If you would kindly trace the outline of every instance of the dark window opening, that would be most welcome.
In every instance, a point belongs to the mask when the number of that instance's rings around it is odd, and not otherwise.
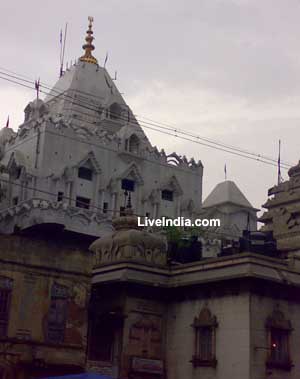
[[[174,195],[173,191],[167,190],[162,190],[162,199],[165,200],[169,201],[173,201],[173,193]]]
[[[29,109],[26,107],[24,111],[24,117],[25,115],[24,122],[28,121],[30,117],[31,109]]]
[[[286,330],[277,329],[273,328],[272,330],[271,328],[271,350],[270,359],[272,363],[284,364],[289,362],[288,338],[288,331]]]
[[[58,202],[62,201],[64,196],[64,193],[62,192],[58,192],[57,199]]]
[[[213,332],[212,327],[203,327],[199,329],[199,356],[201,360],[205,361],[205,360],[209,361],[213,359],[212,340],[213,342]]]
[[[111,105],[109,111],[110,109],[110,118],[113,120],[117,120],[121,118],[122,110],[121,106],[119,104],[115,103]]]
[[[150,213],[148,212],[146,212],[146,217],[150,218],[148,217],[150,217]]]
[[[108,321],[104,322],[101,320],[93,320],[91,327],[90,337],[89,352],[89,360],[99,361],[110,362],[112,361],[114,341],[115,329],[113,322]]]
[[[76,198],[76,207],[80,208],[89,209],[90,205],[90,199],[78,196]]]
[[[93,177],[93,173],[92,170],[86,167],[79,167],[78,172],[78,176],[79,178],[87,180],[92,181]]]
[[[125,208],[126,207],[122,206],[120,208],[120,216],[125,216]]]
[[[105,202],[103,204],[103,213],[107,213],[108,209],[108,204],[109,203]]]
[[[217,362],[216,359],[216,332],[217,322],[215,316],[212,316],[209,309],[205,308],[200,312],[199,316],[194,319],[193,327],[195,328],[195,352],[192,358],[192,362],[194,367],[203,366],[208,366],[215,367]]]
[[[293,366],[290,355],[289,344],[289,338],[292,331],[292,326],[290,320],[286,320],[282,312],[278,310],[274,310],[271,316],[268,317],[266,323],[266,327],[268,331],[268,342],[269,352],[266,364],[267,368],[276,368],[284,370],[290,371]]]
[[[136,154],[139,152],[139,141],[138,137],[134,134],[130,137],[129,142],[129,152]]]
[[[17,168],[16,173],[16,179],[19,179],[21,175],[22,169],[21,168]]]
[[[47,340],[52,343],[60,343],[64,342],[66,322],[67,318],[67,311],[68,291],[66,287],[55,284],[52,287],[51,296],[51,300],[48,315]]]
[[[122,179],[121,186],[122,189],[125,190],[132,192],[134,192],[135,186],[135,182],[133,180],[127,179]]]
[[[1,288],[0,291],[0,337],[5,337],[7,336],[7,332],[9,319],[9,314],[11,298],[11,289],[7,288]]]
[[[19,200],[19,198],[17,197],[13,197],[12,202],[13,206],[16,206],[18,204]]]

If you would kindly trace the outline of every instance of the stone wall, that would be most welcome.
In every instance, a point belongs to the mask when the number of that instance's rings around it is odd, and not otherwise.
[[[64,374],[70,368],[83,369],[85,362],[85,355],[87,328],[87,308],[90,290],[90,273],[93,255],[88,251],[63,244],[58,241],[53,242],[14,235],[6,236],[1,235],[0,240],[0,279],[12,279],[12,287],[7,336],[1,336],[0,353],[0,368],[8,356],[17,357],[17,361],[13,364],[11,368],[23,373],[26,378],[26,371],[34,372],[36,365],[40,371],[41,365],[46,371],[54,366],[58,369],[58,373]],[[48,339],[48,327],[51,298],[54,286],[65,289],[66,293],[66,320],[63,341],[56,343]]]
[[[249,300],[249,295],[246,293],[236,295],[228,295],[220,297],[214,297],[207,299],[203,299],[185,300],[180,302],[176,302],[169,307],[168,311],[166,352],[167,356],[168,379],[179,379],[184,378],[195,379],[199,378],[208,379],[244,379],[249,378],[250,361]],[[218,325],[216,329],[216,358],[217,362],[216,367],[194,367],[191,361],[194,354],[195,342],[195,331],[192,325],[195,317],[197,317],[203,308],[208,308],[216,318]]]
[[[264,295],[252,294],[251,297],[251,373],[251,379],[279,379],[283,378],[288,379],[298,379],[300,374],[300,360],[299,362],[300,350],[299,342],[300,338],[300,303],[295,301],[280,298],[279,296],[274,296],[272,297]],[[290,321],[292,328],[289,338],[289,344],[290,356],[293,366],[290,371],[277,369],[271,367],[267,369],[266,365],[270,352],[268,341],[268,333],[266,327],[266,321],[268,317],[272,316],[273,312],[278,312],[278,311],[282,313],[286,320]]]

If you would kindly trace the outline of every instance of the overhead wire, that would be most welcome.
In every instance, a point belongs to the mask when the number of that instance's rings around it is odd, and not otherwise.
[[[161,133],[175,137],[204,146],[232,154],[238,156],[256,161],[267,164],[272,166],[277,167],[277,164],[267,161],[263,160],[261,155],[256,156],[256,158],[225,149],[211,145],[198,141],[192,140],[192,139],[181,136],[176,133],[171,133],[142,124],[141,126],[150,130],[156,131]],[[34,88],[31,87],[7,78],[0,77],[0,78],[8,81],[22,86],[33,90]],[[74,106],[75,105],[81,106],[89,110],[95,111],[95,109],[89,108],[77,103],[73,102]],[[86,113],[80,112],[77,110],[76,112],[83,115],[88,116],[92,116]],[[284,169],[289,169],[289,167],[282,163],[281,167]],[[84,122],[95,126],[95,124],[85,119]],[[39,91],[48,95],[50,94],[44,91]],[[121,120],[127,121],[127,119],[120,117]],[[114,115],[119,116],[118,113]]]
[[[27,190],[31,190],[37,192],[48,195],[53,196],[57,199],[58,197],[58,193],[56,193],[40,189],[35,187],[25,186],[23,184],[13,181],[0,178],[0,182],[8,184],[12,184],[12,185],[21,187]],[[101,214],[110,213],[113,215],[118,214],[121,216],[125,210],[110,209],[106,208],[104,213],[104,208],[89,204],[89,208],[85,208],[76,206],[73,207],[75,208],[88,210],[91,208],[99,210]],[[4,210],[0,211],[0,215],[5,212],[9,209],[14,208],[19,206],[20,207],[25,203],[31,200],[49,201],[48,199],[40,198],[30,198],[20,202],[20,203],[14,206],[7,208]],[[74,202],[74,204],[81,203],[77,199],[63,195],[62,198],[63,200],[61,201],[66,200],[70,201],[70,203]],[[213,236],[218,235],[225,235],[224,233],[215,231],[209,231],[207,230],[204,232]],[[143,218],[147,216],[132,212],[132,215]],[[237,238],[237,235],[226,233],[227,237]],[[59,203],[58,199],[56,202]]]
[[[276,160],[267,156],[260,154],[254,153],[244,149],[238,148],[238,147],[222,143],[218,141],[204,137],[194,133],[188,132],[166,123],[158,122],[144,116],[138,116],[133,114],[135,118],[139,121],[144,122],[143,119],[148,120],[147,124],[154,126],[165,126],[169,130],[190,136],[196,138],[201,139],[207,142],[231,149],[239,152],[257,156],[266,160],[270,160],[271,161],[276,162]],[[52,92],[56,92],[58,96],[63,95],[61,96],[69,98],[74,100],[72,96],[63,93],[63,90],[56,89],[52,86],[41,82],[41,86],[51,91],[46,95],[48,95]],[[6,69],[2,67],[0,67],[3,70],[11,73],[18,76],[8,75],[15,78],[19,77],[23,77],[29,79],[29,77],[18,74],[12,71]],[[82,99],[78,102],[84,104],[91,106],[90,101]],[[292,163],[288,163],[282,162],[283,165],[292,166]],[[90,97],[97,99],[97,97],[91,94],[87,93]],[[99,108],[90,108],[90,110],[99,111]],[[33,83],[33,80],[25,80],[26,82]],[[8,74],[2,73],[6,75]],[[52,95],[53,97],[56,95]]]
[[[180,129],[171,127],[164,127],[162,123],[153,123],[145,122],[140,124],[141,126],[148,129],[162,133],[161,129],[165,131],[172,131],[172,133],[164,133],[166,134],[205,146],[253,160],[259,161],[263,163],[269,164],[274,161],[273,166],[278,166],[278,162],[274,159],[261,154],[253,153],[249,152],[249,151],[234,147],[230,147],[230,145],[223,144],[207,138],[202,137],[192,133],[184,131]],[[65,99],[71,99],[73,104],[88,110],[99,113],[99,108],[94,108],[90,103],[86,102],[89,106],[86,106],[82,100],[78,101],[79,100],[74,101],[74,97],[50,88],[42,84],[42,87],[50,90],[50,92],[42,91],[41,92],[54,97],[62,97]],[[32,81],[25,79],[20,79],[19,77],[8,74],[4,72],[0,72],[0,74],[5,75],[17,80],[21,80],[27,83],[33,84]],[[3,79],[30,89],[34,89],[34,88],[4,77],[0,76],[0,79]],[[127,118],[113,112],[109,112],[124,121],[128,122]],[[282,168],[287,169],[293,164],[281,163]],[[91,117],[92,115],[75,110],[80,114]],[[197,141],[182,137],[185,135],[197,139]],[[94,125],[96,124],[84,119],[85,122]],[[207,143],[200,142],[199,140],[205,140]],[[57,95],[53,94],[54,91]]]

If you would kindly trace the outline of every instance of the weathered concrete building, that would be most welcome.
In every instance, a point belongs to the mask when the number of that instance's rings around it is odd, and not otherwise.
[[[281,250],[287,253],[291,251],[300,253],[300,160],[297,165],[291,168],[288,172],[290,179],[271,188],[268,193],[270,197],[263,207],[268,210],[261,216],[260,221],[264,223],[262,230],[267,231],[271,231],[276,239],[279,247]]]
[[[72,236],[71,241],[65,234],[62,241],[62,236],[57,230],[53,230],[56,240],[45,234],[40,230],[38,234],[36,229],[33,234],[0,235],[0,370],[1,378],[12,379],[42,378],[49,376],[83,372],[85,367],[87,324],[87,313],[91,282],[92,254],[84,247],[87,243]]]
[[[196,378],[219,379],[257,379],[274,378],[297,379],[300,374],[299,346],[300,332],[300,258],[296,255],[287,260],[246,252],[225,257],[205,259],[189,264],[173,264],[168,261],[164,245],[153,236],[138,229],[134,216],[126,216],[116,221],[116,232],[93,243],[91,249],[96,253],[96,264],[93,270],[93,292],[91,300],[92,308],[88,357],[89,369],[123,379],[166,379]]]
[[[217,257],[221,250],[222,241],[237,241],[243,235],[243,231],[257,231],[257,214],[258,209],[254,208],[234,182],[226,179],[225,181],[218,184],[216,186],[202,203],[202,218],[216,219],[220,220],[220,226],[214,229],[210,228],[209,232],[204,239],[202,237],[202,256],[207,258],[212,257]]]
[[[204,213],[207,218],[213,218],[220,219],[221,225],[217,232],[222,235],[226,236],[230,236],[233,238],[239,238],[244,230],[248,230],[255,231],[257,228],[257,220],[256,213],[258,210],[253,207],[241,191],[233,181],[227,180],[226,181],[219,183],[212,191],[203,202],[202,206]]]
[[[0,130],[0,343],[0,371],[7,379],[40,378],[47,376],[87,371],[101,372],[120,379],[228,379],[280,379],[298,379],[300,375],[299,345],[300,335],[300,261],[297,254],[299,234],[297,223],[299,166],[290,170],[291,181],[278,187],[278,196],[268,202],[269,211],[264,217],[267,229],[274,231],[280,249],[286,251],[286,259],[268,257],[247,251],[225,257],[202,255],[202,259],[192,263],[173,262],[167,254],[166,243],[160,236],[138,229],[136,217],[124,207],[130,193],[135,214],[152,217],[179,216],[194,218],[205,213],[223,220],[224,228],[218,232],[238,239],[244,228],[256,231],[256,211],[233,182],[227,181],[218,185],[202,205],[202,163],[173,153],[169,155],[153,147],[105,68],[99,66],[93,55],[93,31],[90,23],[87,34],[84,54],[77,63],[64,73],[45,100],[37,99],[25,107],[25,120],[16,134],[10,127]],[[280,232],[275,225],[283,225],[284,233]]]

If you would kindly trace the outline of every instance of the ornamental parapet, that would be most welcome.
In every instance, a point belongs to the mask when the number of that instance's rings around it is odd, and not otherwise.
[[[63,225],[65,229],[76,232],[95,236],[99,236],[102,227],[108,231],[112,229],[111,223],[106,214],[72,206],[65,202],[61,201],[52,201],[40,198],[33,198],[22,202],[17,205],[6,209],[0,212],[0,232],[6,234],[14,233],[15,227],[17,227],[22,230],[36,225],[50,223]]]

